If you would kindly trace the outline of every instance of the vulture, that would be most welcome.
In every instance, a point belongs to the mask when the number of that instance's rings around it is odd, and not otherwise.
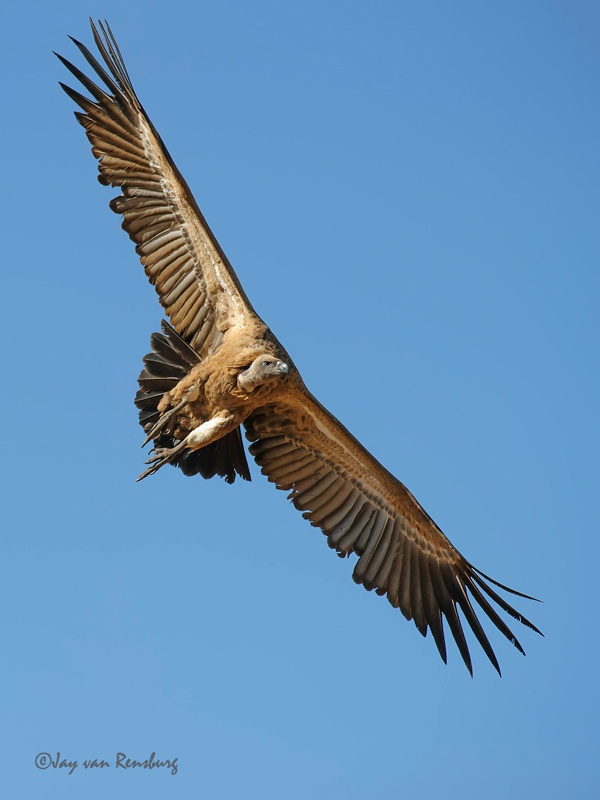
[[[110,208],[123,218],[122,226],[134,243],[136,251],[169,321],[151,336],[151,352],[144,357],[135,402],[147,440],[154,445],[141,480],[170,463],[189,476],[251,479],[241,429],[250,443],[248,449],[267,479],[286,492],[303,517],[325,534],[329,546],[341,557],[356,554],[353,581],[383,596],[425,635],[430,630],[443,662],[447,661],[446,635],[448,628],[471,675],[472,662],[463,624],[465,620],[499,675],[499,663],[476,611],[477,607],[522,654],[524,650],[498,609],[540,634],[539,630],[495,590],[499,589],[522,598],[536,599],[504,586],[477,569],[457,550],[407,488],[385,469],[308,390],[291,358],[253,308],[227,258],[203,216],[191,192],[136,95],[116,41],[107,23],[90,24],[99,58],[80,42],[72,40],[95,74],[94,80],[61,56],[57,56],[87,92],[87,96],[61,83],[62,88],[81,110],[74,113],[86,132],[98,163],[100,183],[118,188],[121,194],[110,201]]]

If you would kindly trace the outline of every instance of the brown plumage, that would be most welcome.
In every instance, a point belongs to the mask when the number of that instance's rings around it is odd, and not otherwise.
[[[521,645],[491,603],[531,629],[538,629],[503,599],[488,583],[522,597],[529,597],[502,585],[477,570],[458,552],[403,484],[381,466],[310,393],[286,351],[252,308],[230,264],[203,217],[191,193],[136,96],[117,45],[107,24],[91,27],[103,65],[80,42],[75,43],[106,89],[101,88],[65,59],[58,57],[94,99],[89,99],[63,84],[64,91],[84,110],[75,114],[85,129],[99,164],[99,182],[120,188],[122,194],[111,201],[111,209],[123,216],[123,226],[136,246],[137,253],[170,321],[151,337],[152,352],[145,357],[136,398],[141,423],[155,449],[142,478],[168,463],[179,466],[186,475],[223,476],[231,484],[237,475],[251,479],[239,429],[242,424],[251,443],[249,450],[268,479],[285,491],[310,524],[320,528],[340,556],[358,555],[352,578],[386,598],[425,635],[430,628],[442,659],[446,661],[444,619],[471,674],[473,670],[459,610],[495,668],[500,672],[496,657],[472,605],[473,599],[493,623],[523,653]]]

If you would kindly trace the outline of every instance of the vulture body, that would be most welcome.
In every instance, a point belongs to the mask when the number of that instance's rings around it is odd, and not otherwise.
[[[100,81],[99,85],[60,55],[61,61],[89,93],[91,99],[62,84],[65,91],[83,110],[75,114],[85,130],[99,164],[99,182],[121,189],[121,194],[109,203],[113,211],[123,216],[123,228],[127,231],[169,320],[151,338],[152,352],[145,357],[136,398],[141,424],[155,448],[141,479],[168,463],[178,466],[186,475],[222,476],[230,483],[238,476],[251,479],[240,430],[244,426],[250,452],[270,482],[287,491],[295,507],[327,536],[328,544],[341,556],[358,555],[353,574],[354,581],[386,597],[425,636],[430,629],[442,659],[447,662],[444,619],[471,674],[472,663],[460,616],[466,620],[494,667],[501,672],[496,657],[473,606],[473,600],[490,620],[522,653],[521,645],[492,603],[529,628],[540,631],[490,586],[533,600],[493,580],[470,564],[450,542],[404,485],[375,460],[361,445],[309,392],[289,355],[253,309],[236,276],[166,148],[138,100],[109,25],[91,25],[100,61],[82,44],[73,40]]]

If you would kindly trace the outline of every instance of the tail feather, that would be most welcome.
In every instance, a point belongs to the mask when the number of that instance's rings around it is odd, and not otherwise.
[[[152,351],[143,358],[144,367],[138,379],[139,389],[135,397],[135,404],[139,410],[139,421],[145,432],[150,432],[160,418],[158,406],[164,394],[175,387],[201,359],[198,355],[165,320],[161,323],[162,333],[155,332],[151,336]],[[199,450],[185,450],[171,463],[180,468],[184,474],[190,476],[198,474],[207,479],[218,475],[225,478],[226,482],[233,483],[237,474],[245,480],[251,479],[240,430],[237,428],[221,439]],[[168,432],[161,433],[154,440],[155,447],[173,447],[179,442]]]

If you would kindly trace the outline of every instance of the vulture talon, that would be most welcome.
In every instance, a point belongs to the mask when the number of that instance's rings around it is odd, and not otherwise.
[[[159,447],[152,450],[153,455],[145,462],[149,467],[137,478],[136,482],[140,481],[157,471],[163,466],[169,463],[186,448],[185,439],[172,448]]]
[[[176,414],[179,411],[186,405],[187,400],[182,400],[179,404],[163,414],[155,425],[149,431],[141,446],[143,448],[152,440],[156,438],[159,433],[163,432],[167,424]]]

